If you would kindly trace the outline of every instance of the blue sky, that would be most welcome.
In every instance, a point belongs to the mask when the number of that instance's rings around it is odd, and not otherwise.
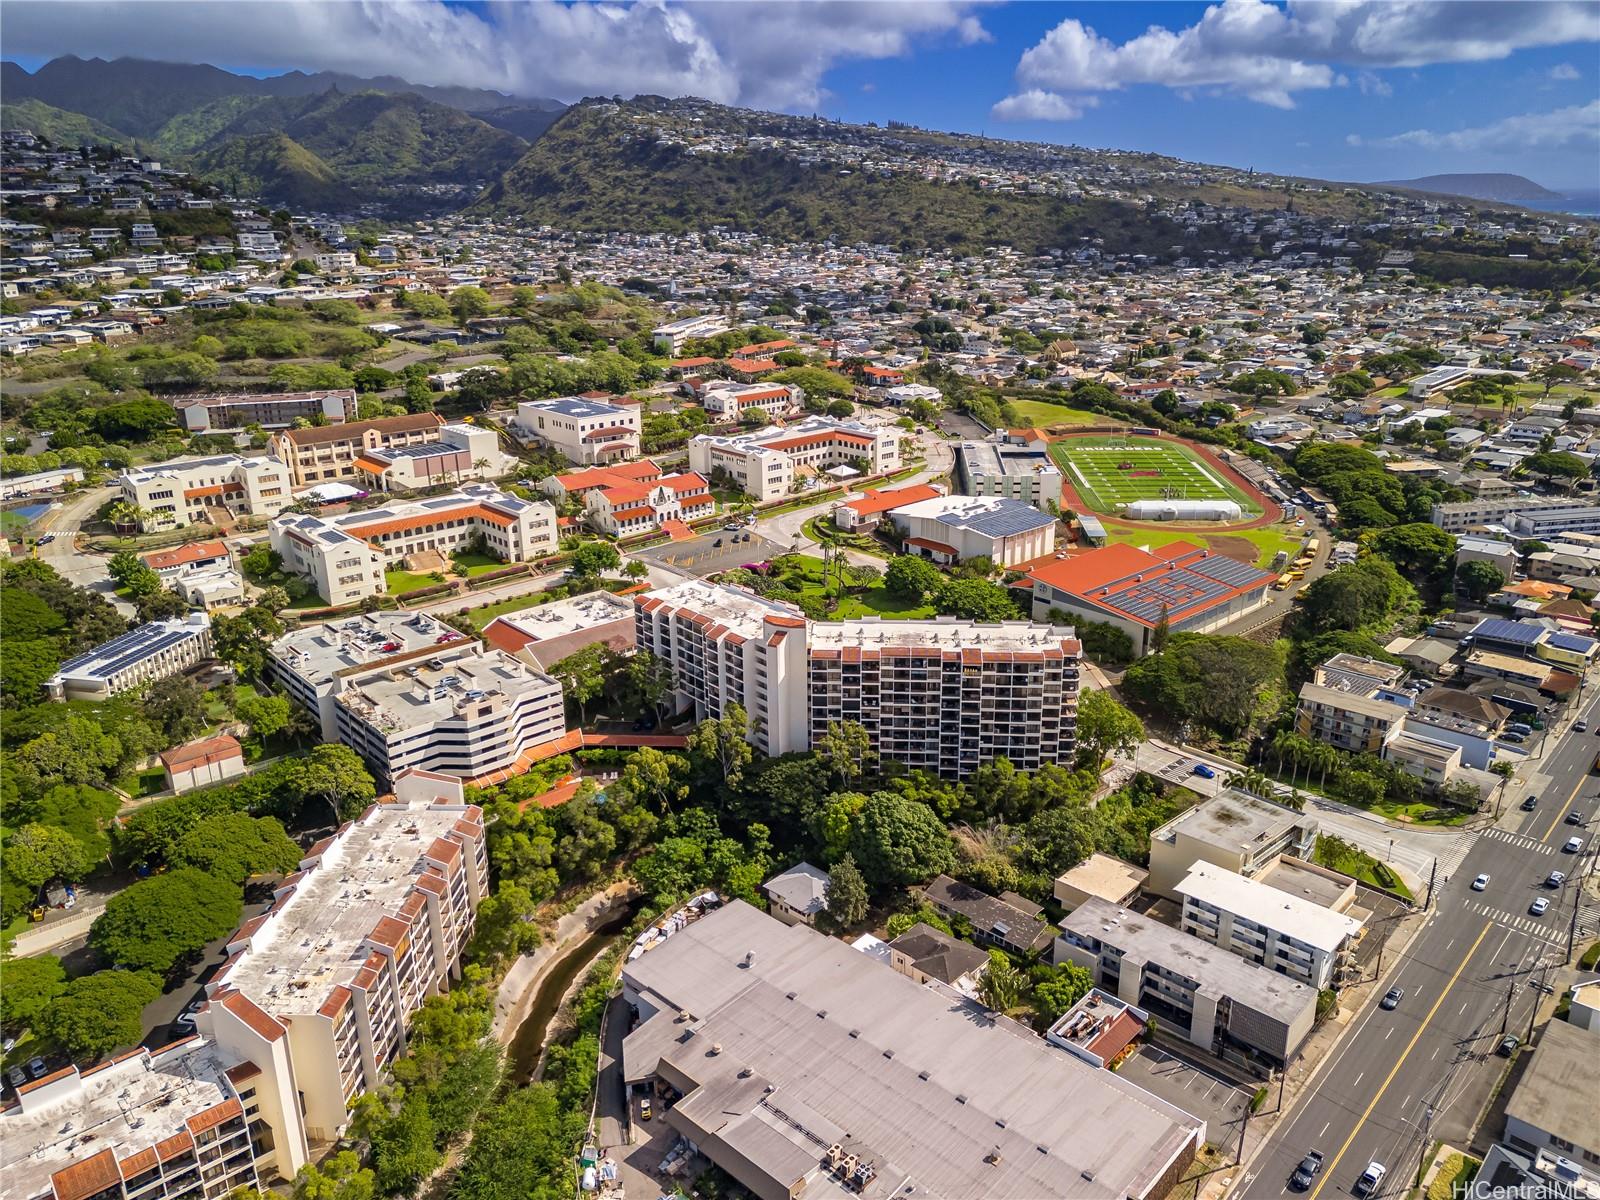
[[[961,0],[595,2],[591,0],[343,2],[336,0],[9,0],[5,52],[28,67],[60,53],[199,61],[262,73],[295,68],[396,74],[420,83],[487,86],[522,95],[691,94],[748,106],[1094,146],[1149,150],[1186,158],[1339,179],[1372,180],[1454,171],[1511,171],[1560,190],[1600,189],[1600,6],[1593,0],[1359,0],[1341,6],[1313,0],[1222,0],[1217,3],[971,3]]]

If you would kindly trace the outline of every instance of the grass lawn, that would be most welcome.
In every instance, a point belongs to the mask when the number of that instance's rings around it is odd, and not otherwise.
[[[1391,399],[1403,397],[1407,394],[1407,386],[1403,384],[1380,389],[1373,393],[1373,397],[1380,398]]]
[[[0,532],[9,538],[20,538],[32,528],[33,522],[29,517],[18,511],[0,512]]]
[[[418,574],[399,569],[385,571],[386,591],[391,595],[401,595],[434,585],[439,581],[426,574]]]
[[[475,553],[465,553],[454,556],[451,560],[457,572],[471,578],[507,566],[508,564],[487,554]]]
[[[166,783],[164,769],[156,767],[123,777],[117,781],[117,786],[136,799],[155,794],[165,789]]]
[[[1403,882],[1381,862],[1372,855],[1338,839],[1318,837],[1313,854],[1313,862],[1351,876],[1369,885],[1395,892],[1409,899],[1411,894]]]
[[[1047,429],[1059,425],[1091,425],[1108,419],[1096,414],[1045,401],[1017,399],[1010,399],[1009,402],[1023,420],[1031,426]]]
[[[1231,484],[1187,447],[1174,441],[1110,436],[1103,438],[1074,439],[1052,444],[1049,452],[1087,505],[1097,513],[1114,515],[1133,501],[1171,499],[1237,501],[1246,514],[1255,515],[1261,511],[1242,490]]]
[[[839,619],[849,619],[875,615],[891,618],[908,619],[932,618],[936,612],[931,605],[917,604],[892,595],[879,585],[858,594],[847,592],[832,616]],[[826,594],[823,587],[821,572],[822,560],[814,556],[790,556],[783,557],[786,563],[800,562],[800,570],[791,569],[782,573],[779,577],[803,596],[823,600],[832,593],[832,582]]]
[[[297,599],[292,600],[288,606],[288,610],[306,610],[327,607],[329,603],[314,591]]]

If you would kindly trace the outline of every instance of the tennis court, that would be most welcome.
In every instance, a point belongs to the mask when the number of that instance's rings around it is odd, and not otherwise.
[[[1141,439],[1113,438],[1102,439],[1072,438],[1051,444],[1050,453],[1084,502],[1097,512],[1114,514],[1130,503],[1142,500],[1234,500],[1252,517],[1263,511],[1246,492],[1225,480],[1217,470],[1180,443]]]

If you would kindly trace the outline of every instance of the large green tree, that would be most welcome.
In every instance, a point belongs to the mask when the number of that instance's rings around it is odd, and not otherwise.
[[[243,813],[221,813],[203,819],[178,840],[170,860],[175,866],[196,868],[236,884],[242,884],[249,876],[264,874],[286,874],[296,869],[302,858],[300,847],[287,836],[281,823],[272,817],[253,818]]]
[[[44,1013],[66,987],[66,975],[60,959],[50,954],[40,954],[32,957],[8,959],[0,969],[4,984],[0,989],[0,1026],[13,1031],[29,1026]]]
[[[106,970],[83,976],[70,982],[43,1013],[40,1023],[44,1033],[60,1042],[74,1059],[96,1059],[119,1048],[135,1045],[143,1035],[142,1010],[161,994],[160,984],[151,974],[136,970]]]
[[[911,555],[896,555],[889,563],[884,576],[884,587],[892,596],[920,603],[944,582],[946,577],[934,564],[925,559]]]
[[[1124,681],[1125,691],[1153,709],[1192,718],[1221,734],[1236,735],[1248,726],[1268,686],[1281,677],[1282,665],[1277,649],[1240,637],[1185,634],[1174,634],[1164,654],[1143,659],[1129,668]]]
[[[178,962],[202,950],[209,943],[237,927],[242,911],[242,897],[236,884],[188,866],[137,882],[111,898],[90,929],[89,942],[108,961],[120,967],[150,971],[164,977]]]
[[[1076,726],[1079,766],[1097,771],[1108,755],[1131,752],[1145,737],[1144,727],[1137,717],[1103,690],[1097,688],[1080,692]]]
[[[927,805],[893,792],[879,791],[869,796],[852,818],[847,845],[863,876],[876,891],[923,882],[935,875],[952,870],[955,860],[953,843],[944,824]]]
[[[1436,577],[1448,570],[1457,549],[1455,536],[1429,523],[1410,523],[1389,527],[1373,535],[1372,544],[1374,551],[1390,560],[1402,574],[1414,578]]]

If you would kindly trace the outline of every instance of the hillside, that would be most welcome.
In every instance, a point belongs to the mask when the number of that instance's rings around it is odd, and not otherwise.
[[[152,137],[174,118],[225,97],[301,98],[320,95],[333,88],[346,92],[412,93],[434,103],[466,111],[489,110],[518,104],[559,112],[560,102],[544,98],[516,97],[485,89],[421,86],[393,76],[368,79],[339,73],[295,71],[267,78],[235,74],[206,64],[171,63],[129,58],[108,61],[66,55],[52,60],[31,74],[8,60],[1,78],[6,104],[29,97],[68,111],[83,113],[111,127],[139,137]]]
[[[203,160],[235,139],[281,133],[334,169],[346,185],[365,187],[443,183],[460,185],[494,177],[516,161],[526,148],[526,141],[458,110],[432,103],[413,94],[345,93],[333,89],[316,96],[282,99],[229,97],[183,115],[164,126],[158,141],[165,154],[198,153]]]
[[[342,180],[341,174],[311,151],[281,132],[235,138],[200,156],[195,163],[195,173],[215,180],[235,194],[266,196],[279,203],[301,208],[334,209],[354,207],[358,197]]]
[[[1439,174],[1404,180],[1389,181],[1373,186],[1400,187],[1418,191],[1458,196],[1505,204],[1543,204],[1560,201],[1563,197],[1520,175],[1505,173],[1481,173],[1477,174]]]
[[[86,144],[116,146],[128,146],[132,141],[124,134],[80,113],[65,111],[35,99],[21,99],[0,105],[0,130],[26,129],[58,146],[73,147]]]
[[[1083,239],[1103,238],[1107,249],[1158,254],[1182,239],[1174,224],[1123,201],[985,192],[972,183],[939,183],[902,175],[890,177],[823,164],[809,165],[784,155],[760,150],[698,156],[675,144],[640,135],[628,116],[629,106],[586,104],[570,107],[512,168],[480,197],[473,210],[583,229],[677,232],[721,225],[783,238],[882,243],[906,248],[935,247],[972,251],[988,245],[1010,244],[1031,252],[1078,245]]]

